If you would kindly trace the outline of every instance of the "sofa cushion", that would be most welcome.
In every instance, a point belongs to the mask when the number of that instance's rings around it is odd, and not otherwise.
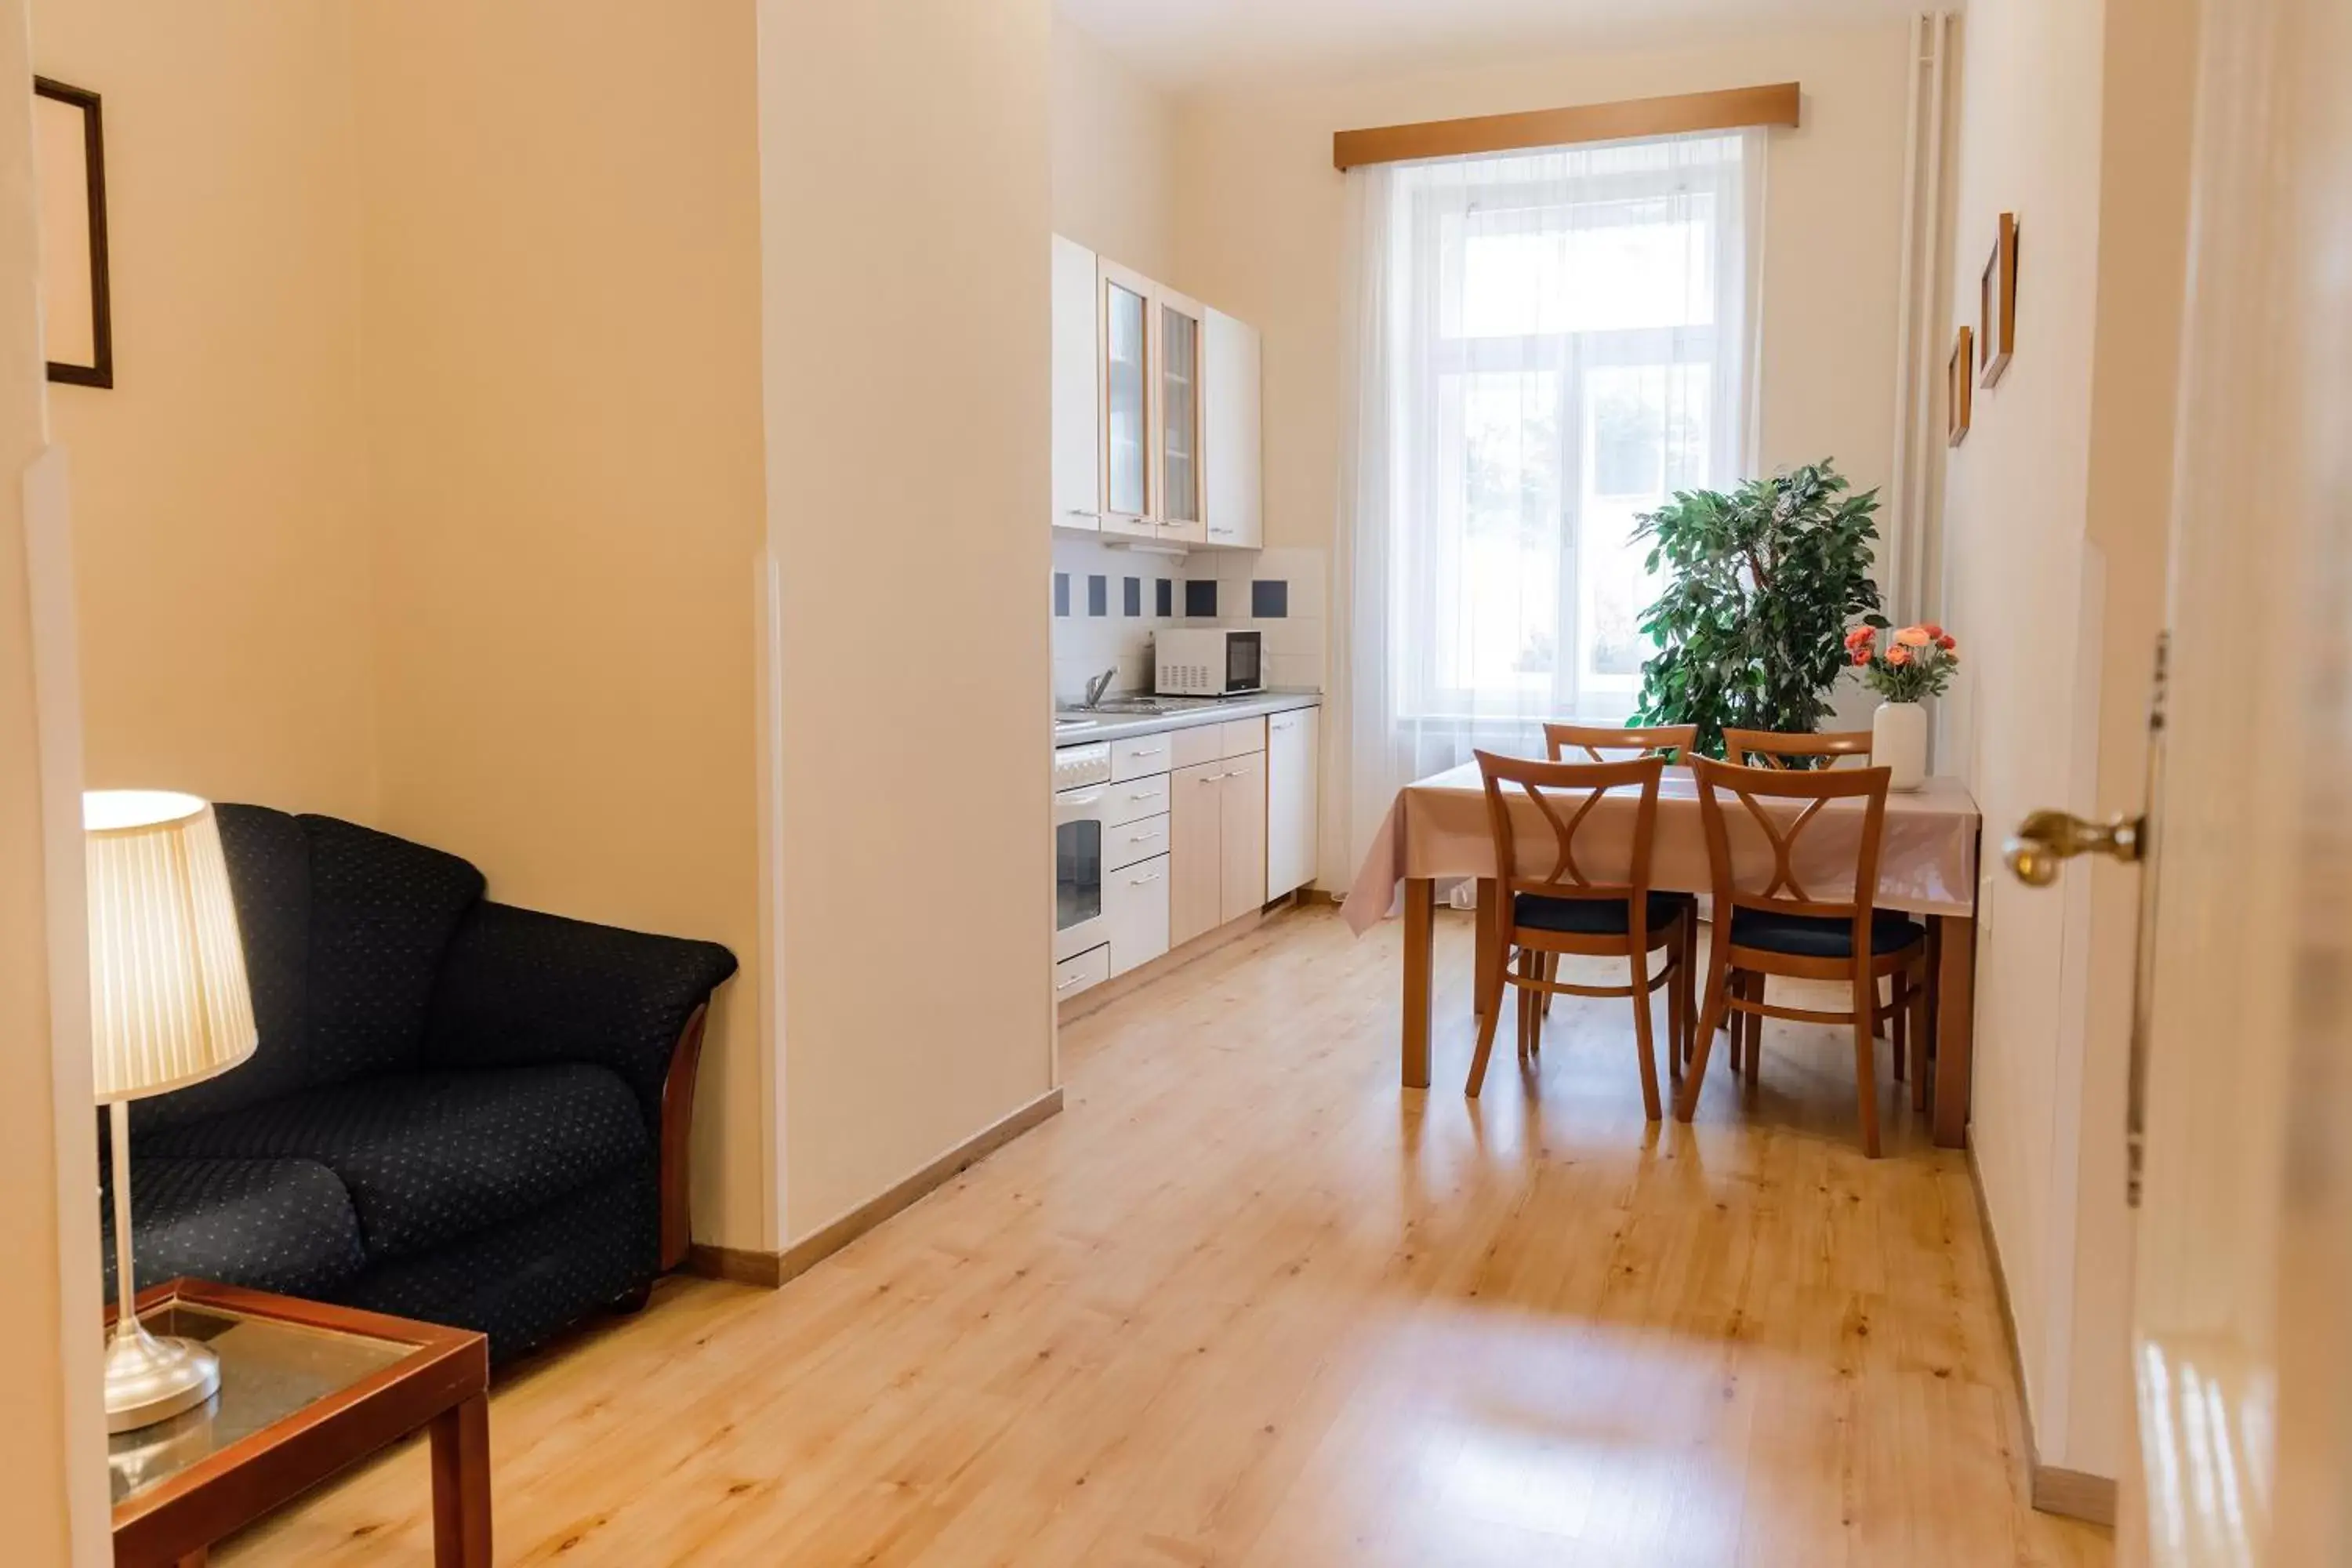
[[[333,1171],[350,1193],[371,1261],[436,1248],[529,1212],[647,1156],[652,1147],[634,1096],[617,1074],[591,1065],[418,1071],[323,1087],[148,1137],[140,1146],[152,1153],[191,1157],[305,1158]]]
[[[184,1275],[302,1297],[326,1298],[361,1273],[366,1263],[356,1214],[343,1184],[324,1165],[300,1159],[184,1159],[133,1156],[131,1183],[135,1282],[142,1289]],[[116,1286],[111,1181],[100,1187],[106,1289],[110,1302]]]

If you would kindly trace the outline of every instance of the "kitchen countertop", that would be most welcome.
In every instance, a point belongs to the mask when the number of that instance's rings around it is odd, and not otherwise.
[[[1282,690],[1263,692],[1160,715],[1102,714],[1088,726],[1056,729],[1055,748],[1097,743],[1321,706],[1323,695],[1317,691]],[[1079,710],[1057,710],[1055,718],[1084,716]]]

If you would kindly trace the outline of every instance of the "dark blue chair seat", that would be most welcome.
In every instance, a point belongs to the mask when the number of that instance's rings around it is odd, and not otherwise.
[[[1805,958],[1848,959],[1853,958],[1852,924],[1850,920],[1800,916],[1742,907],[1734,910],[1730,929],[1732,944]],[[1926,939],[1925,929],[1897,910],[1873,910],[1871,941],[1874,954],[1895,953]]]
[[[541,1207],[615,1171],[644,1164],[652,1147],[636,1099],[620,1077],[606,1068],[572,1063],[533,1067],[429,1070],[365,1079],[303,1091],[139,1139],[141,1152],[185,1157],[290,1158],[316,1162],[348,1189],[371,1261],[433,1250]]]
[[[1568,899],[1522,893],[1516,897],[1513,910],[1514,925],[1570,935],[1626,936],[1630,928],[1630,900]],[[1660,930],[1690,902],[1689,895],[1654,892],[1648,895],[1646,922],[1653,933]]]
[[[328,1298],[361,1274],[366,1264],[359,1221],[344,1185],[326,1166],[303,1159],[192,1159],[152,1157],[142,1152],[132,1162],[131,1196],[135,1223],[135,1285],[141,1289],[184,1275],[307,1298]],[[100,1184],[105,1284],[110,1302],[116,1288],[111,1175]]]

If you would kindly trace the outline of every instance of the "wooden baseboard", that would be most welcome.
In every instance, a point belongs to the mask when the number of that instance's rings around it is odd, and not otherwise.
[[[2002,1326],[2018,1400],[2031,1505],[2038,1510],[2113,1528],[2117,1518],[2118,1485],[2115,1479],[2043,1464],[2039,1456],[2031,1407],[2027,1400],[2021,1352],[2007,1281],[1973,1143],[1966,1152],[1970,1184]]]
[[[1057,1006],[1057,1022],[1065,1025],[1084,1017],[1258,929],[1265,921],[1308,903],[1316,895],[1304,889],[1283,897],[1264,909],[1223,923],[1157,958],[1092,987]]]
[[[778,1288],[899,1213],[983,1158],[1062,1110],[1065,1092],[1057,1087],[971,1137],[882,1193],[778,1253],[696,1245],[690,1249],[685,1269],[698,1275],[771,1289]]]

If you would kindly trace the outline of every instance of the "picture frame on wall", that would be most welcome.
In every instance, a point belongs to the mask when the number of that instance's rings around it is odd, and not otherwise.
[[[1989,388],[1998,384],[2009,364],[2015,349],[2019,270],[2019,228],[2015,213],[2000,213],[1994,248],[1980,277],[1978,337],[1980,384]]]
[[[1971,328],[1964,324],[1958,328],[1953,350],[1948,363],[1948,446],[1956,447],[1964,443],[1969,434],[1972,419],[1972,407],[1974,342]]]
[[[48,381],[110,389],[114,377],[101,99],[98,92],[36,75],[34,108],[41,209],[41,283]]]

